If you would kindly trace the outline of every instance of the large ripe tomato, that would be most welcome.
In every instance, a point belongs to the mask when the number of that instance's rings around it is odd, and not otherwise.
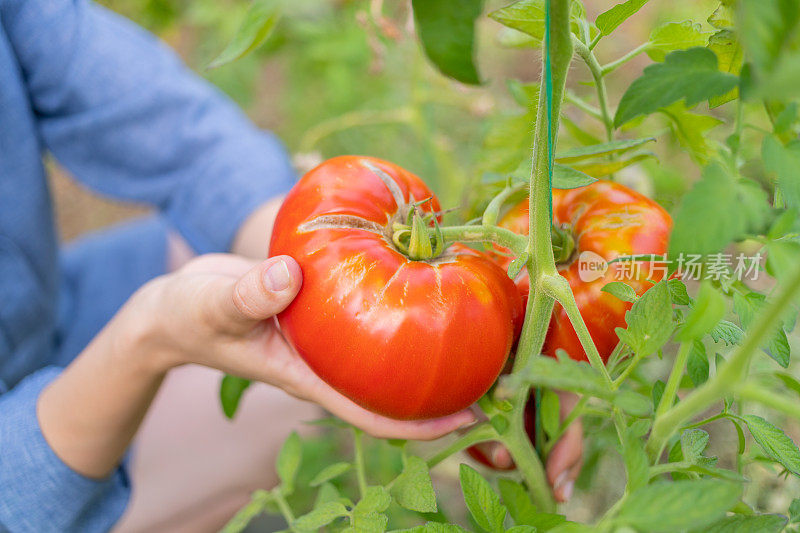
[[[650,262],[638,262],[638,269],[632,264],[612,263],[592,281],[591,263],[602,267],[605,262],[618,257],[642,254],[665,254],[672,223],[670,215],[656,203],[641,194],[615,182],[599,181],[588,186],[575,189],[553,191],[553,213],[554,223],[570,231],[575,241],[575,250],[571,259],[559,266],[559,271],[568,281],[574,293],[577,305],[602,358],[606,361],[618,342],[615,327],[625,327],[625,313],[632,305],[600,290],[610,281],[622,281],[632,286],[640,296],[653,284],[647,278],[657,281],[663,277],[663,271],[657,268],[650,269]],[[587,359],[576,334],[563,308],[556,304],[544,347],[544,353],[554,356],[557,349],[563,349],[575,360]],[[512,208],[498,224],[519,233],[527,234],[529,226],[527,199]],[[526,299],[529,290],[527,272],[522,272],[515,281]],[[506,268],[512,259],[503,256],[499,262]]]
[[[487,391],[503,368],[514,339],[514,325],[523,311],[520,295],[507,275],[486,255],[459,244],[451,245],[442,255],[426,261],[412,261],[392,244],[392,223],[406,219],[410,203],[434,196],[420,178],[391,163],[369,157],[343,156],[327,160],[304,176],[288,195],[277,216],[270,248],[271,255],[288,254],[297,260],[303,271],[303,286],[292,304],[277,317],[284,334],[317,375],[344,395],[373,412],[399,419],[422,419],[447,415],[468,407]],[[441,209],[435,197],[422,207],[430,212]]]

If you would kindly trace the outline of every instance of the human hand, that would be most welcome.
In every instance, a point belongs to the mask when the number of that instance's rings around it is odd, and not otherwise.
[[[128,305],[131,312],[139,315],[132,320],[154,324],[149,343],[164,370],[186,363],[202,364],[245,378],[262,381],[280,388],[294,396],[317,403],[335,415],[377,437],[425,440],[437,438],[476,420],[468,410],[438,419],[419,421],[397,421],[369,412],[331,388],[314,373],[283,338],[273,317],[287,306],[297,294],[302,282],[302,274],[296,262],[288,256],[279,256],[260,262],[226,254],[212,254],[197,258],[178,271],[153,281],[140,290]]]

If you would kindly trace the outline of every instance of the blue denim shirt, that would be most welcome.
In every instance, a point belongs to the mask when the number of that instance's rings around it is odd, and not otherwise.
[[[100,481],[85,478],[65,466],[44,441],[36,416],[36,401],[41,390],[61,372],[54,365],[54,332],[58,294],[57,242],[42,156],[48,151],[79,180],[99,193],[156,206],[198,252],[227,251],[239,224],[260,204],[291,186],[294,175],[282,146],[272,136],[255,128],[225,97],[187,70],[168,48],[123,18],[85,0],[0,0],[0,528],[16,532],[105,531],[119,518],[127,502],[129,490],[123,469]]]

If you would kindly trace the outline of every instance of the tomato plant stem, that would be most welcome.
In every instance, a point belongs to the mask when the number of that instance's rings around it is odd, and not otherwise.
[[[546,478],[544,467],[531,444],[520,415],[514,418],[508,432],[503,436],[502,441],[510,453],[527,484],[532,500],[542,512],[554,512],[556,504]],[[527,393],[524,398],[527,402]]]
[[[483,423],[475,427],[455,440],[448,446],[431,457],[427,462],[428,467],[432,468],[437,465],[450,456],[462,450],[479,443],[493,440],[497,440],[499,436],[494,428],[488,423]]]
[[[602,119],[605,127],[607,140],[611,141],[613,138],[614,123],[609,111],[608,101],[604,79],[603,67],[599,63],[591,49],[576,37],[572,37],[576,53],[583,59],[589,69],[595,83]]]
[[[664,392],[656,411],[656,416],[663,415],[673,405],[678,388],[685,369],[692,346],[692,342],[682,342],[675,358],[673,368],[666,384]]]
[[[571,289],[565,278],[558,274],[542,278],[541,282],[543,290],[558,301],[564,308],[585,352],[590,363],[603,377],[610,389],[614,389],[614,383],[592,339],[584,320],[581,315]]]
[[[443,236],[446,241],[451,242],[457,241],[464,242],[493,242],[510,249],[514,254],[519,255],[523,253],[527,244],[525,236],[517,234],[507,229],[491,225],[486,226],[476,225],[469,225],[465,226],[444,226],[440,228]]]
[[[363,434],[361,430],[355,429],[353,430],[354,438],[354,458],[357,481],[362,499],[366,493],[367,485],[364,466],[363,441]]]
[[[757,321],[750,329],[744,340],[714,377],[688,395],[678,404],[656,418],[647,445],[651,460],[656,461],[661,454],[670,436],[689,420],[728,394],[734,393],[746,375],[752,358],[760,349],[768,335],[772,333],[789,306],[800,294],[800,264],[793,273],[784,279],[776,296],[760,315]]]
[[[644,52],[651,46],[649,42],[641,45],[622,56],[616,60],[606,64],[601,67],[601,74],[604,76],[615,70],[635,57]]]
[[[271,493],[282,515],[286,521],[292,531],[296,531],[295,530],[292,524],[295,519],[294,515],[288,503],[283,495],[280,490],[272,490]]]
[[[756,401],[768,407],[772,408],[796,419],[800,420],[800,405],[797,401],[776,393],[754,383],[747,382],[737,389],[738,395],[744,399]]]

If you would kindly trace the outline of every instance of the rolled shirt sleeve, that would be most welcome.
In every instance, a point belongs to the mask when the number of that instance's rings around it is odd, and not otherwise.
[[[123,513],[129,499],[130,489],[124,467],[120,466],[107,479],[95,480],[78,474],[61,461],[49,446],[41,432],[36,412],[36,405],[40,392],[61,372],[60,368],[48,367],[29,376],[9,392],[0,396],[0,497],[0,530],[7,529],[13,533],[44,533],[97,532],[110,530]]]
[[[256,207],[289,189],[295,178],[286,150],[273,135],[256,128],[226,96],[190,71],[171,50],[148,33],[121,17],[87,0],[0,0],[0,16],[27,83],[32,107],[37,116],[42,144],[79,180],[100,193],[157,206],[198,252],[228,251],[239,226]]]

